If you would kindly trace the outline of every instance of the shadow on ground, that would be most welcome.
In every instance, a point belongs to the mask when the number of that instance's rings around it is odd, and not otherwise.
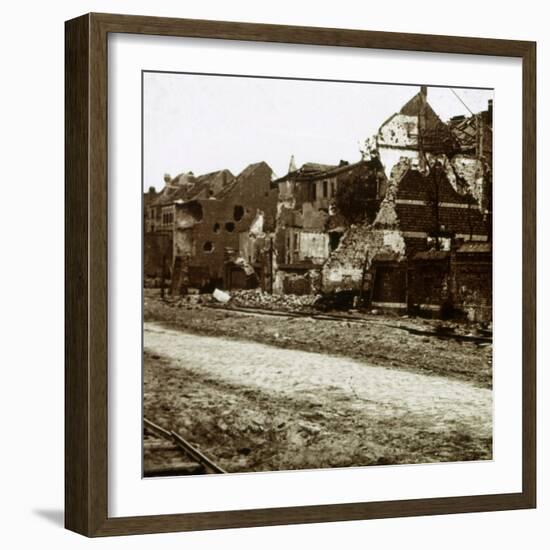
[[[37,509],[33,510],[34,515],[42,518],[55,525],[60,527],[64,527],[64,511],[61,509]]]

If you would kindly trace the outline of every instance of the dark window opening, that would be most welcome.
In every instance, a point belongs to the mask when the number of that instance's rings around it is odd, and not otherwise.
[[[235,228],[235,224],[232,222],[228,222],[225,224],[225,228],[227,232],[233,232]]]
[[[328,183],[327,181],[323,181],[322,183],[323,189],[322,194],[323,192],[323,198],[327,198],[328,194]]]
[[[219,233],[220,231],[220,224],[216,222],[213,227],[214,234],[215,233]]]
[[[341,233],[335,232],[330,232],[329,235],[329,242],[330,250],[333,251],[337,248],[341,239]]]
[[[240,221],[243,218],[244,214],[244,210],[243,206],[239,205],[235,205],[234,210],[233,217],[236,222]]]
[[[212,252],[214,248],[213,243],[210,241],[206,241],[203,246],[203,250],[206,252]]]
[[[190,214],[197,222],[202,221],[203,217],[203,211],[202,206],[199,202],[195,201],[193,201],[187,205],[187,209]]]

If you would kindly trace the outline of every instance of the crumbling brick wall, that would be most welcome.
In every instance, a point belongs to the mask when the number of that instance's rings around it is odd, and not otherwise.
[[[166,271],[165,275],[168,276],[172,265],[172,251],[173,245],[171,233],[144,233],[144,255],[143,264],[145,277],[161,277],[163,272],[163,261],[166,262],[165,267]]]
[[[482,322],[492,322],[492,288],[493,284],[492,271],[492,256],[490,244],[470,244],[463,247],[454,253],[452,259],[454,306],[457,313],[461,314],[471,321]]]
[[[492,321],[492,267],[490,243],[467,243],[449,252],[433,250],[417,253],[409,263],[408,280],[408,300],[409,310],[413,313],[427,312],[435,316],[449,316],[462,317],[470,321],[483,322]]]
[[[385,197],[380,206],[377,216],[371,225],[367,222],[353,225],[347,230],[336,249],[332,253],[323,267],[322,276],[322,288],[324,292],[331,292],[345,290],[353,290],[360,291],[363,283],[369,284],[370,278],[369,273],[373,259],[379,254],[388,254],[401,259],[405,254],[405,242],[399,226],[396,210],[396,192],[399,181],[408,168],[408,161],[404,160],[396,165],[392,171],[390,180],[388,184]]]
[[[176,205],[176,254],[186,258],[189,268],[190,287],[206,288],[213,284],[222,285],[225,274],[225,264],[228,252],[240,254],[247,260],[249,255],[258,256],[246,235],[256,230],[255,225],[261,217],[262,232],[273,230],[277,200],[277,190],[271,187],[271,169],[265,162],[248,166],[231,184],[225,187],[222,193],[215,199],[201,199]]]
[[[343,237],[339,245],[323,266],[322,275],[322,291],[327,292],[346,290],[361,290],[361,284],[364,278],[364,272],[369,272],[373,259],[380,254],[394,254],[401,257],[405,252],[405,243],[399,229],[379,228],[375,225],[365,224],[358,224],[350,227]]]
[[[454,156],[450,161],[456,178],[456,183],[454,186],[456,190],[470,193],[475,199],[480,207],[484,210],[487,206],[486,189],[486,176],[483,163],[481,160],[464,155],[459,154]]]
[[[402,261],[398,262],[394,261],[388,262],[384,261],[380,262],[375,259],[372,270],[372,289],[370,295],[371,305],[374,307],[406,308],[407,284],[407,269],[406,262]]]
[[[426,313],[431,316],[451,315],[452,307],[452,298],[451,277],[449,258],[450,253],[441,251],[420,252],[409,262],[408,283],[408,304],[412,311]]]
[[[313,267],[309,269],[298,268],[285,270],[280,270],[276,272],[274,285],[276,294],[291,294],[296,295],[319,294],[321,289],[321,279],[320,268]]]
[[[330,253],[338,243],[335,234],[341,235],[349,222],[337,210],[338,190],[358,179],[364,180],[367,217],[372,222],[380,201],[380,191],[385,185],[385,177],[378,158],[367,160],[362,160],[352,165],[345,163],[335,166],[319,167],[311,171],[306,170],[307,164],[300,169],[300,173],[291,173],[278,181],[279,192],[275,233],[274,237],[275,261],[275,270],[291,270],[295,264],[309,264],[321,265],[326,261]],[[285,274],[276,274],[274,288],[275,292],[284,292]],[[347,268],[350,273],[343,274],[344,286],[349,285],[346,281],[356,279],[355,268]],[[306,265],[302,265],[303,277],[306,272]],[[322,288],[321,284],[315,283],[313,287]]]
[[[298,261],[310,261],[316,264],[321,264],[327,259],[329,251],[329,238],[328,233],[320,232],[300,231],[297,233],[298,239]]]

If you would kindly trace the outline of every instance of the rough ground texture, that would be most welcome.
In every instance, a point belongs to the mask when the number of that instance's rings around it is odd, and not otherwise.
[[[147,291],[144,300],[144,321],[155,321],[192,333],[265,343],[281,348],[318,352],[357,359],[375,365],[425,374],[446,376],[453,379],[468,381],[482,388],[490,388],[492,383],[492,345],[412,334],[403,329],[407,327],[431,331],[434,327],[434,321],[370,316],[370,321],[361,323],[348,320],[336,321],[325,321],[304,317],[279,317],[246,314],[229,310],[217,309],[184,303],[168,304],[158,299],[158,291]]]
[[[144,329],[145,360],[144,365],[144,415],[160,425],[175,430],[230,472],[254,471],[490,459],[492,455],[492,392],[467,382],[379,366],[341,356],[332,356],[224,338],[199,336],[172,329],[158,323],[146,322]]]

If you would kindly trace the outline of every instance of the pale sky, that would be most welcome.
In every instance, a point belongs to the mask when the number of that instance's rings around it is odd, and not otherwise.
[[[154,186],[159,190],[164,186],[163,177],[166,172],[171,175],[191,171],[196,175],[228,168],[235,176],[248,165],[262,160],[268,163],[278,176],[286,175],[291,154],[295,156],[297,167],[306,162],[337,164],[341,159],[353,162],[360,160],[359,144],[375,133],[383,122],[419,91],[419,86],[309,81],[222,76],[156,73],[144,73],[144,189]],[[460,114],[470,114],[449,88],[428,87],[428,101],[443,121]],[[473,112],[486,110],[488,99],[493,98],[493,90],[453,88]]]

